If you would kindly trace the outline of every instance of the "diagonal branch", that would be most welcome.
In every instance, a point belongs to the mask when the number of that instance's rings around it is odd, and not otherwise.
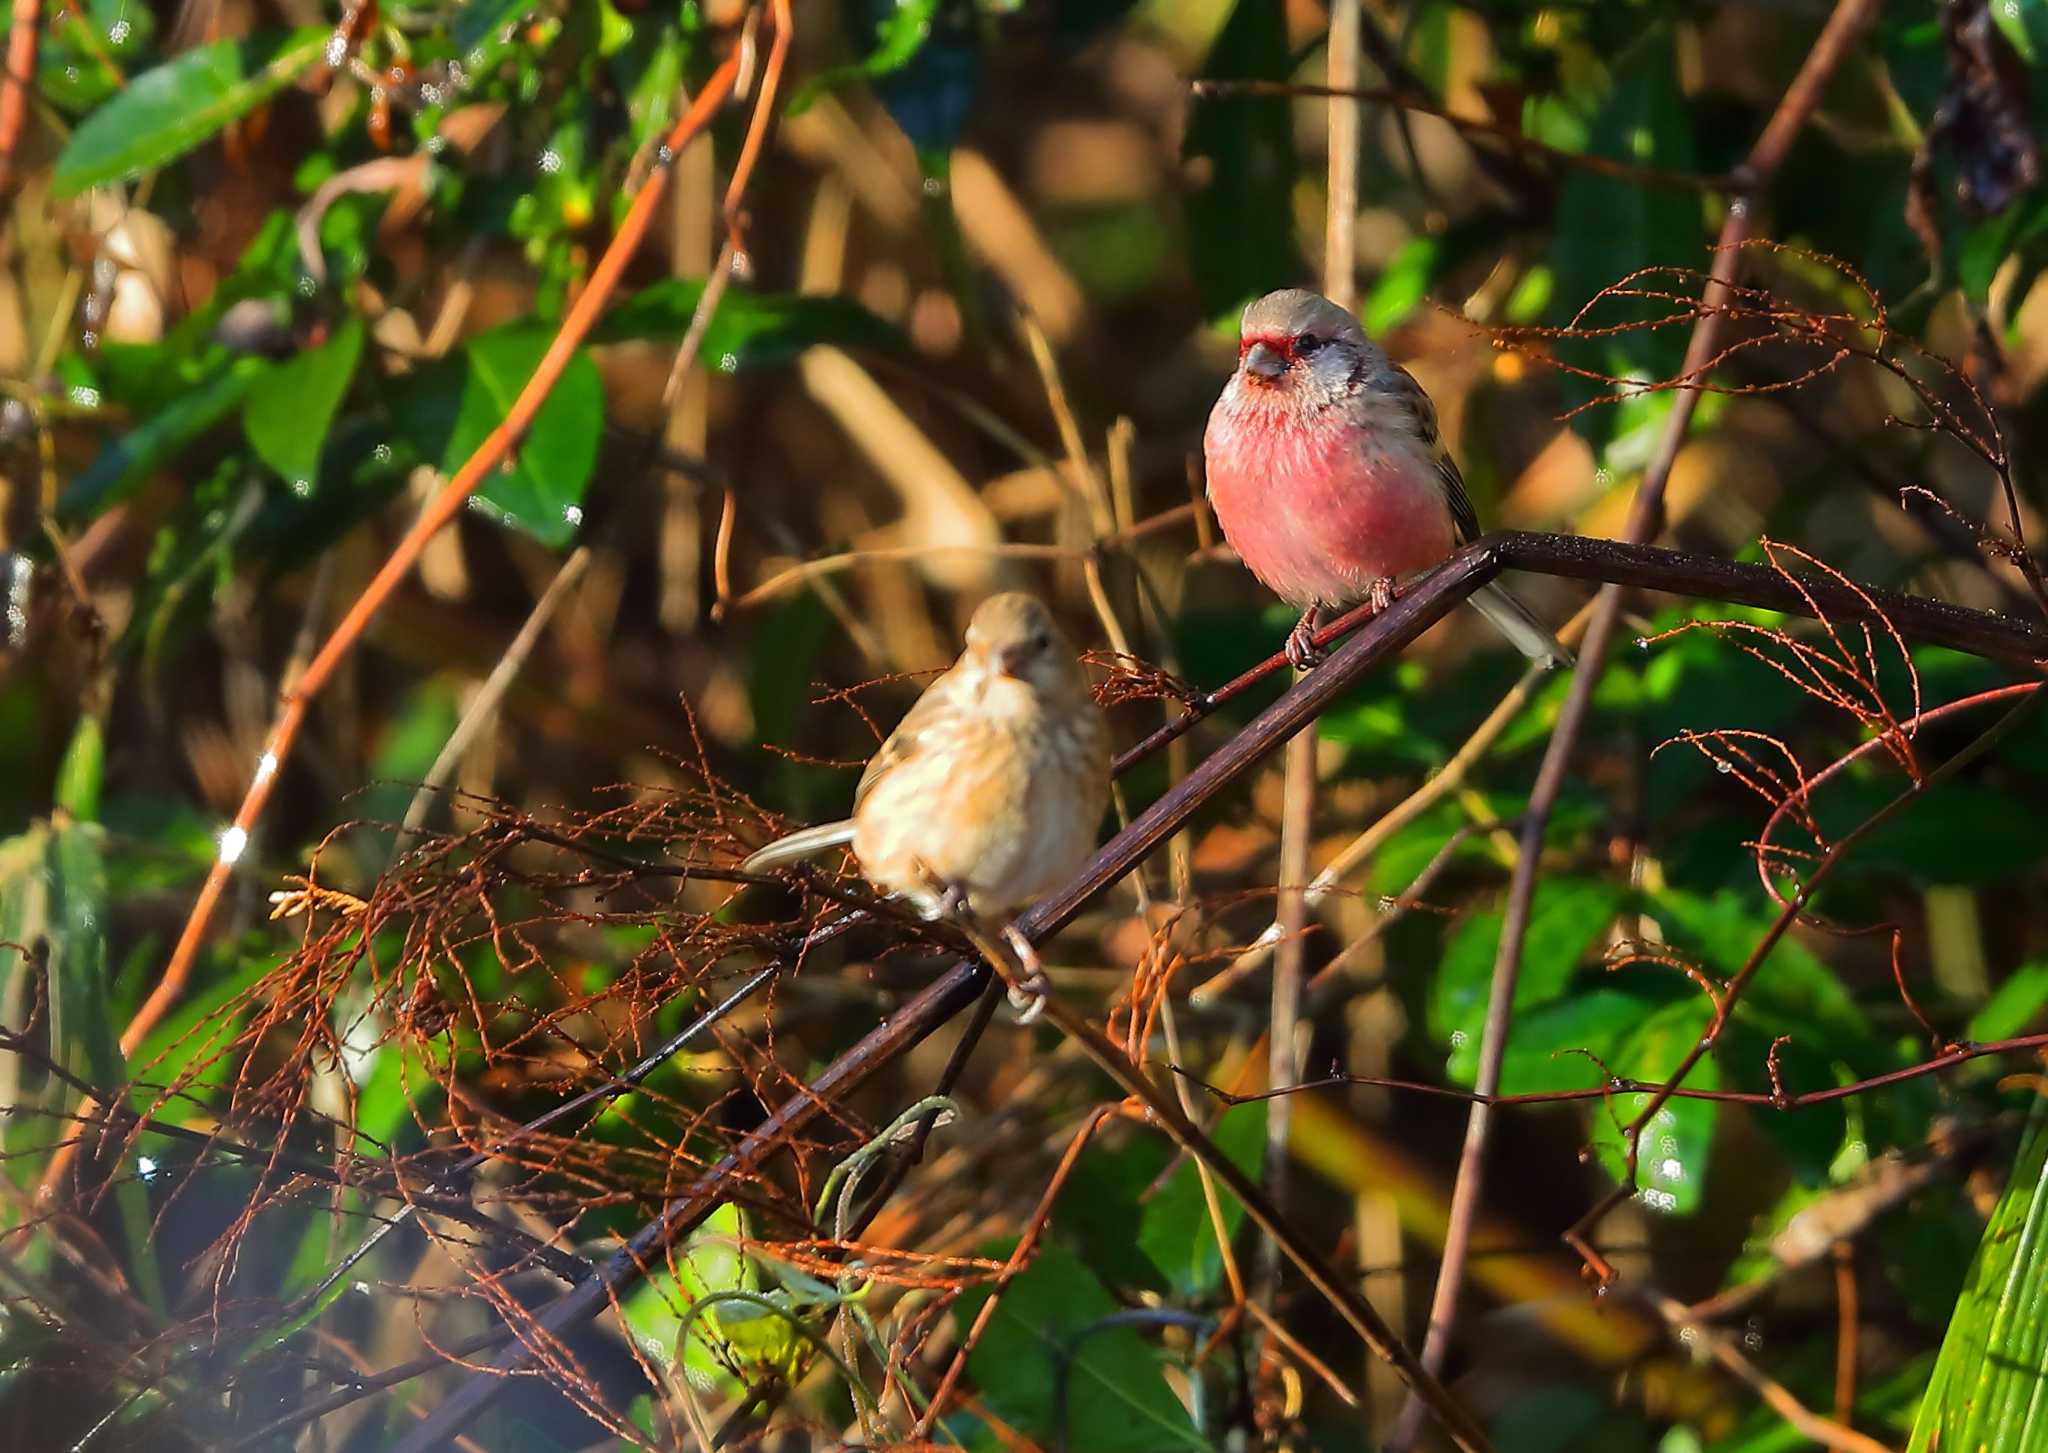
[[[1750,236],[1761,195],[1816,108],[1829,81],[1878,10],[1875,0],[1839,0],[1798,72],[1736,173],[1742,185],[1729,204],[1678,382],[1680,386],[1657,449],[1638,489],[1626,531],[1630,541],[1645,542],[1662,531],[1665,487],[1700,396],[1698,387],[1716,356],[1724,309],[1744,241]],[[1539,770],[1521,833],[1521,851],[1512,876],[1491,983],[1477,1073],[1477,1088],[1490,1094],[1498,1091],[1524,943],[1530,922],[1542,844],[1619,621],[1622,595],[1610,584],[1597,603],[1572,684]],[[1434,1372],[1442,1367],[1454,1323],[1465,1263],[1482,1193],[1492,1110],[1482,1102],[1470,1110],[1422,1360]],[[1411,1447],[1419,1424],[1419,1409],[1411,1397],[1388,1447],[1401,1453]]]
[[[1295,684],[1108,842],[1069,884],[1022,915],[1018,926],[1033,942],[1046,939],[1125,875],[1204,806],[1352,687],[1507,567],[1579,579],[1647,585],[1672,593],[1772,608],[1805,617],[1824,609],[1835,619],[1889,620],[1903,635],[2014,663],[2048,662],[2048,626],[1888,592],[1863,591],[1834,579],[1801,577],[1797,585],[1770,569],[1654,547],[1552,535],[1508,533],[1469,544],[1360,628],[1356,611],[1319,636],[1319,644],[1357,627],[1325,664]],[[979,962],[957,962],[753,1129],[720,1163],[706,1169],[591,1277],[538,1313],[531,1336],[556,1338],[594,1317],[619,1291],[660,1265],[665,1254],[817,1116],[975,1003],[989,980],[989,969]],[[490,1367],[476,1372],[397,1445],[398,1453],[426,1453],[490,1405],[510,1375],[530,1370],[537,1357],[524,1343],[506,1348]],[[1122,756],[1123,767],[1191,729],[1200,720],[1287,662],[1277,655],[1191,704],[1189,711]]]
[[[516,449],[562,373],[607,305],[651,224],[671,174],[674,155],[702,133],[733,92],[742,57],[737,50],[722,63],[666,137],[660,152],[666,164],[655,169],[637,194],[619,228],[535,370],[499,424],[424,509],[286,697],[247,792],[209,870],[160,979],[121,1037],[121,1050],[131,1053],[181,995],[216,907],[302,728],[311,704],[415,564],[428,542],[456,516],[475,489]]]

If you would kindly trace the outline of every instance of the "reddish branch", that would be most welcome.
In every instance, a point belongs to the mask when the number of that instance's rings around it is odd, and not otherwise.
[[[0,73],[0,200],[12,193],[18,166],[18,153],[25,125],[29,93],[34,81],[41,28],[41,0],[13,0],[11,29],[6,53],[4,73]]]
[[[602,313],[654,218],[673,167],[664,164],[650,174],[535,371],[498,425],[423,511],[312,661],[303,677],[290,688],[251,783],[229,831],[228,842],[246,843],[290,754],[309,707],[411,569],[430,539],[451,521],[481,482],[514,452],[563,371]],[[224,853],[212,864],[161,978],[122,1036],[122,1050],[130,1054],[181,994],[214,910],[234,871],[233,855]],[[702,132],[732,92],[742,58],[737,51],[720,65],[662,143],[668,161]]]
[[[2048,1048],[2048,1032],[1993,1041],[1953,1043],[1924,1061],[1852,1082],[1804,1092],[1788,1092],[1780,1086],[1770,1091],[1708,1090],[1688,1087],[1676,1080],[1646,1081],[1617,1075],[1596,1086],[1565,1090],[1484,1095],[1476,1091],[1394,1077],[1341,1074],[1250,1094],[1231,1093],[1174,1064],[1167,1067],[1227,1106],[1281,1098],[1320,1089],[1351,1086],[1387,1090],[1500,1107],[1553,1105],[1608,1100],[1617,1095],[1650,1094],[1662,1100],[1681,1099],[1730,1104],[1787,1112],[1851,1098],[1945,1072],[1978,1059]]]

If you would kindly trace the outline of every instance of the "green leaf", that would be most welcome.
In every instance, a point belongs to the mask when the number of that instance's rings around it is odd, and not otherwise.
[[[1655,1001],[1624,989],[1603,987],[1553,1000],[1514,1018],[1502,1067],[1501,1094],[1525,1094],[1600,1087],[1605,1079],[1599,1065],[1582,1050],[1613,1066],[1621,1044],[1658,1006]],[[1480,1037],[1468,1034],[1451,1052],[1446,1074],[1467,1087],[1476,1083]]]
[[[89,712],[80,717],[59,768],[54,796],[57,806],[75,820],[83,822],[98,821],[105,752],[104,729],[99,718]]]
[[[1291,111],[1285,98],[1257,97],[1196,101],[1188,120],[1182,157],[1197,182],[1186,202],[1193,268],[1205,312],[1211,319],[1227,319],[1235,336],[1236,310],[1253,297],[1300,280],[1291,191],[1296,174]],[[1269,0],[1238,0],[1197,74],[1216,79],[1285,81],[1292,72],[1285,8]]]
[[[2041,860],[2048,847],[2029,814],[2012,811],[2012,792],[1981,781],[1954,781],[1918,797],[1869,833],[1856,847],[1850,861],[1860,868],[1880,866],[1901,869],[1923,883],[1980,884],[2010,879]],[[1898,793],[1895,783],[1861,779],[1845,790],[1823,797],[1824,822],[1858,823]]]
[[[1514,1003],[1517,1015],[1560,995],[1589,948],[1601,936],[1628,895],[1623,887],[1599,879],[1560,879],[1539,884],[1525,941]],[[1458,1048],[1460,1035],[1477,1039],[1483,1024],[1503,918],[1500,912],[1487,912],[1469,918],[1451,940],[1431,992],[1429,1019],[1431,1033]]]
[[[848,297],[757,293],[728,287],[703,335],[699,356],[707,368],[727,373],[788,363],[812,345],[823,344],[903,352],[908,346],[899,330]],[[703,294],[704,282],[694,279],[669,279],[644,288],[610,311],[594,330],[591,341],[601,343],[640,339],[680,342]]]
[[[1170,1145],[1157,1135],[1124,1133],[1114,1138],[1098,1134],[1084,1151],[1062,1196],[1054,1225],[1064,1240],[1102,1280],[1114,1287],[1138,1287],[1163,1291],[1167,1283],[1138,1243],[1147,1196],[1167,1168],[1171,1155]]]
[[[265,374],[252,387],[244,405],[243,422],[253,450],[297,492],[308,493],[317,480],[320,456],[337,410],[354,375],[362,349],[364,330],[360,316],[350,315],[324,344],[303,352]]]
[[[73,135],[58,158],[51,186],[58,197],[70,196],[90,186],[123,179],[178,157],[280,91],[317,59],[332,31],[326,26],[308,26],[283,34],[219,41],[189,51],[150,71],[90,114]]]
[[[79,825],[54,827],[49,835],[46,868],[48,887],[47,961],[51,1042],[59,1062],[96,1086],[118,1086],[126,1076],[109,1010],[105,937],[107,906],[98,828]]]
[[[458,55],[463,56],[467,65],[467,55],[486,41],[516,24],[534,4],[534,0],[467,0],[449,28],[449,37]]]
[[[928,40],[941,0],[900,0],[870,20],[868,28],[873,45],[859,61],[822,71],[797,88],[787,104],[787,114],[796,115],[809,108],[820,94],[859,79],[873,79],[901,69],[913,60]],[[862,6],[850,5],[847,20],[851,38],[858,41]]]
[[[688,38],[673,25],[661,25],[650,43],[636,34],[634,46],[626,53],[625,86],[632,123],[631,136],[636,151],[655,142],[666,130],[677,99],[689,45]],[[638,63],[637,75],[630,70],[631,63]]]
[[[1086,1267],[1064,1249],[1048,1245],[1006,1290],[967,1365],[992,1414],[1044,1445],[1086,1449],[1091,1453],[1158,1453],[1164,1449],[1208,1450],[1210,1444],[1196,1432],[1185,1409],[1169,1388],[1156,1355],[1132,1327],[1100,1325],[1121,1310]],[[965,1293],[955,1305],[956,1323],[964,1334],[993,1290],[984,1284]],[[1057,1383],[1064,1367],[1064,1424]],[[985,1254],[1005,1256],[1010,1248],[1000,1245]]]
[[[26,1023],[40,973],[51,1058],[72,1076],[108,1093],[120,1090],[127,1078],[110,1009],[106,940],[109,905],[101,849],[102,831],[96,825],[60,823],[34,829],[0,846],[0,1000],[0,1018],[12,1027]],[[161,1313],[164,1303],[151,1243],[146,1189],[140,1181],[126,1175],[115,1182],[115,1202],[128,1245],[125,1265],[149,1303]],[[65,1126],[62,1116],[79,1108],[82,1095],[54,1077],[41,1090],[41,1104],[57,1116],[52,1121],[29,1115],[29,1145],[48,1145],[52,1125]],[[0,1083],[10,1105],[32,1103],[20,1096],[20,1058],[9,1055],[7,1073],[17,1079]],[[23,1159],[22,1169],[33,1171],[33,1159]],[[22,949],[38,951],[34,961]]]
[[[1740,1111],[1777,1146],[1799,1183],[1806,1186],[1828,1185],[1851,1129],[1847,1101],[1833,1100],[1781,1110],[1761,1105]],[[1715,1057],[1726,1069],[1733,1088],[1769,1091],[1772,1083],[1770,1069],[1775,1035],[1739,1012],[1716,1044]],[[1790,1094],[1806,1093],[1845,1083],[1855,1077],[1843,1064],[1796,1035],[1775,1048],[1780,1082]]]
[[[511,467],[492,472],[471,501],[479,512],[522,529],[551,546],[564,545],[574,534],[582,518],[581,501],[595,465],[603,418],[603,388],[596,368],[584,351],[574,355],[513,454]],[[516,396],[533,374],[553,337],[552,328],[521,321],[470,338],[460,356],[408,379],[394,402],[397,424],[426,458],[437,460],[444,473],[454,474],[503,420]]]
[[[272,364],[262,358],[240,357],[225,365],[101,450],[90,465],[66,486],[60,500],[60,514],[68,519],[90,519],[131,494],[155,470],[234,409]]]
[[[1221,1283],[1223,1262],[1197,1162],[1185,1160],[1144,1208],[1138,1234],[1139,1245],[1180,1297],[1193,1300],[1207,1295]],[[1267,1102],[1259,1101],[1228,1107],[1217,1121],[1212,1137],[1234,1164],[1256,1183],[1263,1170]],[[1244,1217],[1244,1208],[1227,1189],[1217,1187],[1217,1203],[1226,1236],[1233,1235]]]
[[[1964,1038],[1976,1042],[1990,1042],[2013,1037],[2025,1031],[2048,1003],[2048,962],[2035,961],[2017,968],[1978,1010],[1967,1025]]]
[[[241,1012],[255,987],[277,967],[273,959],[261,957],[251,959],[180,1003],[137,1047],[134,1062],[138,1077],[166,1083],[211,1084],[232,1073],[235,1067],[225,1050],[244,1022]],[[215,1112],[208,1106],[180,1095],[153,1110],[157,1119],[180,1125],[190,1118],[210,1118]]]
[[[124,72],[148,50],[156,36],[156,19],[149,8],[132,0],[88,0],[83,4],[67,4],[44,21],[47,27],[37,67],[37,84],[43,98],[68,112],[83,113],[120,89]],[[0,33],[11,29],[11,20],[0,23]]]
[[[1866,1018],[1833,970],[1790,936],[1780,937],[1738,1002],[1738,1013],[1772,1033],[1789,1033],[1803,1047],[1820,1049],[1870,1073],[1892,1066],[1885,1050],[1873,1034]],[[1680,951],[1690,954],[1709,975],[1725,980],[1737,972],[1769,930],[1772,916],[1767,901],[1754,892],[1727,890],[1705,896],[1670,889],[1654,897],[1648,910],[1663,927],[1665,939]]]
[[[2036,1096],[2013,1170],[1987,1227],[1945,1335],[1930,1384],[1913,1429],[1908,1453],[1930,1453],[1941,1448],[1975,1453],[2030,1453],[2048,1445],[2048,1101]]]
[[[1651,187],[1581,169],[1572,171],[1560,191],[1551,255],[1556,274],[1554,321],[1565,322],[1605,287],[1644,265],[1706,266],[1700,199],[1676,189]],[[1674,170],[1690,170],[1694,163],[1690,113],[1679,87],[1673,28],[1661,23],[1612,60],[1613,90],[1589,129],[1588,153]],[[1610,375],[1656,382],[1675,375],[1683,357],[1684,329],[1663,328],[1615,335],[1588,343],[1560,342],[1559,356]],[[1573,423],[1600,448],[1659,427],[1672,395],[1649,395],[1622,407],[1600,407],[1579,415]],[[1657,315],[1643,305],[1607,300],[1585,321],[1603,327]],[[1608,390],[1600,384],[1567,377],[1560,381],[1567,400],[1576,404]]]
[[[1369,336],[1380,337],[1407,319],[1426,297],[1441,254],[1440,242],[1431,237],[1417,236],[1403,245],[1381,274],[1360,312],[1360,321]]]
[[[1651,1209],[1674,1215],[1687,1215],[1699,1205],[1716,1116],[1714,1102],[1674,1097],[1658,1110],[1641,1134],[1638,1169],[1639,1199]],[[1646,1018],[1621,1046],[1610,1066],[1618,1075],[1645,1082],[1664,1082],[1704,1033],[1712,1013],[1704,997],[1696,995],[1667,1005]],[[1593,1143],[1609,1171],[1619,1179],[1624,1171],[1624,1144],[1620,1131],[1648,1106],[1650,1094],[1619,1094],[1595,1109]],[[1710,1055],[1693,1068],[1685,1083],[1688,1089],[1711,1090],[1720,1087],[1719,1069]]]
[[[654,1275],[642,1281],[619,1303],[626,1327],[641,1351],[666,1369],[678,1361],[678,1337],[692,1304],[718,1293],[759,1290],[760,1276],[734,1242],[745,1231],[738,1208],[729,1202],[713,1212],[665,1268],[671,1275]],[[718,1324],[710,1315],[701,1315],[690,1322],[690,1340],[680,1349],[683,1369],[696,1387],[735,1391],[741,1385],[719,1356]]]

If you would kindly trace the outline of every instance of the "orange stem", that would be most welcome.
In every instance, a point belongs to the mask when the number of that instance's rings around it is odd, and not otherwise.
[[[448,523],[490,472],[512,453],[574,354],[586,338],[648,230],[672,169],[664,164],[650,175],[535,371],[500,423],[423,511],[320,650],[297,685],[288,692],[252,782],[206,878],[161,979],[121,1036],[122,1052],[131,1054],[179,997],[240,850],[262,814],[278,772],[290,754],[307,709],[413,567],[428,541]],[[701,132],[731,92],[740,63],[737,52],[722,63],[664,140],[670,159]]]

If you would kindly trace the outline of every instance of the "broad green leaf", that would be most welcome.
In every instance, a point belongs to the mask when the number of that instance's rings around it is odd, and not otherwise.
[[[1156,1354],[1132,1327],[1101,1325],[1121,1310],[1087,1268],[1061,1247],[1046,1246],[1006,1290],[967,1365],[985,1404],[999,1419],[1048,1447],[1061,1446],[1097,1453],[1157,1453],[1174,1449],[1207,1450],[1210,1444],[1196,1432],[1184,1407],[1169,1388]],[[985,1284],[967,1291],[954,1306],[956,1324],[964,1334],[993,1290]],[[1011,1248],[1000,1243],[983,1254],[1003,1257]],[[1065,1397],[1058,1396],[1062,1372]]]
[[[157,33],[154,13],[138,0],[89,0],[83,4],[66,4],[43,20],[47,28],[38,59],[37,83],[41,96],[57,107],[73,113],[84,112],[121,89],[126,70],[148,50]],[[11,19],[0,30],[11,30]]]
[[[1801,1046],[1839,1057],[1867,1071],[1890,1067],[1885,1051],[1871,1031],[1868,1020],[1832,969],[1789,935],[1779,939],[1738,1002],[1738,1013],[1772,1033],[1790,1033]],[[1671,890],[1656,895],[1648,907],[1671,945],[1694,958],[1701,970],[1723,981],[1736,974],[1770,929],[1773,914],[1768,901],[1755,891],[1726,890],[1707,896]]]
[[[1144,1208],[1138,1236],[1139,1245],[1179,1296],[1189,1299],[1203,1298],[1221,1284],[1222,1256],[1196,1161],[1185,1160]],[[1256,1183],[1263,1171],[1267,1103],[1259,1101],[1228,1107],[1216,1122],[1212,1138],[1234,1164]],[[1217,1203],[1226,1236],[1234,1235],[1243,1218],[1244,1208],[1226,1188],[1217,1185]]]
[[[1832,1183],[1833,1171],[1850,1136],[1848,1102],[1833,1100],[1781,1110],[1764,1105],[1731,1112],[1743,1114],[1779,1148],[1799,1184],[1809,1187]],[[1770,1091],[1775,1024],[1761,1028],[1751,1017],[1738,1011],[1717,1042],[1715,1053],[1732,1089]],[[1795,1035],[1774,1048],[1780,1082],[1790,1094],[1807,1093],[1845,1083],[1856,1077],[1847,1062],[1818,1047],[1817,1037]]]
[[[1561,994],[1589,949],[1605,931],[1627,896],[1622,886],[1595,879],[1547,879],[1537,887],[1516,987],[1514,1009],[1518,1015]],[[1472,915],[1451,939],[1431,990],[1429,1022],[1432,1034],[1458,1048],[1461,1036],[1477,1038],[1484,1020],[1503,917],[1498,911]]]
[[[1702,268],[1706,266],[1702,209],[1698,197],[1672,188],[1648,187],[1586,170],[1574,170],[1561,189],[1552,241],[1557,323],[1567,321],[1604,288],[1638,268],[1655,265]],[[1673,30],[1663,23],[1613,59],[1613,90],[1590,127],[1587,152],[1641,164],[1687,171],[1694,163],[1690,112],[1679,88]],[[1572,362],[1613,375],[1656,381],[1674,376],[1683,357],[1683,328],[1617,334],[1590,344],[1560,343],[1558,352]],[[1619,407],[1601,407],[1576,416],[1575,425],[1600,448],[1639,432],[1646,441],[1668,411],[1671,395],[1658,393]],[[1589,325],[1604,326],[1654,315],[1641,306],[1609,301],[1587,318]],[[1566,397],[1574,404],[1606,390],[1599,385],[1562,378]],[[1632,456],[1611,462],[1633,466]]]
[[[1300,281],[1291,192],[1296,173],[1290,104],[1282,98],[1234,98],[1193,102],[1182,155],[1197,180],[1186,202],[1192,263],[1205,314],[1213,320],[1228,321],[1235,336],[1236,309],[1263,292]],[[1212,79],[1286,81],[1293,70],[1284,7],[1267,0],[1238,0],[1197,73]]]
[[[1688,1215],[1699,1204],[1718,1107],[1711,1101],[1674,1097],[1656,1112],[1641,1134],[1638,1168],[1638,1198],[1650,1209],[1674,1215]],[[1703,996],[1694,996],[1669,1004],[1648,1017],[1621,1046],[1609,1068],[1627,1078],[1647,1082],[1665,1082],[1706,1029],[1712,1011]],[[1649,1094],[1618,1094],[1594,1110],[1592,1141],[1611,1174],[1622,1175],[1624,1144],[1619,1127],[1629,1125],[1649,1104]],[[1685,1080],[1686,1089],[1719,1089],[1720,1077],[1712,1056],[1702,1059]]]
[[[52,186],[57,196],[70,196],[90,186],[123,179],[174,159],[280,91],[318,58],[332,30],[323,26],[311,26],[240,40],[223,40],[195,48],[150,71],[94,111],[73,134],[57,160]]]
[[[57,806],[77,822],[96,822],[99,817],[99,805],[105,755],[104,729],[99,717],[88,712],[80,717],[59,768],[54,798]]]
[[[449,29],[449,37],[457,53],[465,57],[483,43],[513,26],[534,6],[534,0],[466,0]]]
[[[1167,1168],[1172,1152],[1170,1144],[1158,1135],[1111,1132],[1095,1137],[1083,1153],[1061,1197],[1054,1225],[1064,1240],[1098,1276],[1110,1286],[1165,1290],[1165,1279],[1137,1242],[1145,1211],[1145,1199]]]
[[[738,1208],[729,1202],[713,1212],[676,1255],[667,1269],[671,1275],[655,1274],[642,1281],[620,1300],[620,1308],[625,1326],[641,1351],[659,1366],[673,1369],[678,1361],[678,1336],[691,1305],[705,1297],[724,1292],[758,1290],[761,1278],[733,1240],[744,1232]],[[719,1355],[718,1323],[708,1314],[691,1320],[689,1341],[680,1348],[681,1369],[695,1387],[733,1393],[741,1384]]]
[[[581,501],[594,468],[603,422],[602,380],[586,351],[574,354],[515,451],[513,469],[491,473],[474,498],[495,509],[501,518],[555,547],[567,543],[575,534],[582,520]],[[502,330],[471,340],[465,350],[471,366],[455,436],[463,460],[497,427],[538,364],[549,340],[546,330],[519,332]]]
[[[822,71],[797,88],[787,104],[787,114],[796,115],[807,109],[819,94],[859,79],[872,79],[902,69],[916,57],[929,38],[942,0],[902,0],[882,8],[856,0],[846,10],[847,37],[858,47],[865,41],[869,47],[859,61]]]
[[[595,465],[603,418],[603,388],[597,371],[586,352],[575,353],[511,457],[511,468],[492,471],[471,501],[480,513],[529,532],[548,545],[559,546],[573,537],[582,519],[581,501]],[[398,426],[425,457],[437,461],[445,474],[456,473],[501,421],[545,354],[554,333],[545,326],[520,321],[470,338],[460,355],[407,380],[393,402]]]
[[[23,1026],[40,988],[52,1060],[80,1081],[107,1091],[119,1091],[127,1077],[110,1008],[106,946],[108,903],[100,844],[103,832],[94,824],[60,823],[35,828],[0,847],[0,1014],[11,1028]],[[150,1238],[151,1227],[145,1186],[126,1174],[115,1181],[114,1200],[128,1245],[125,1269],[149,1303],[161,1311],[164,1302]],[[60,1142],[83,1101],[80,1093],[54,1078],[43,1086],[39,1101],[51,1118],[30,1115],[20,1141],[25,1149]],[[20,1058],[4,1054],[8,1104],[33,1104],[22,1092]],[[27,1156],[17,1164],[31,1177],[37,1170],[37,1157]],[[13,1141],[14,1118],[3,1120]],[[33,962],[22,949],[38,954]]]
[[[674,25],[661,24],[650,42],[636,34],[635,43],[619,64],[637,66],[637,73],[628,69],[626,80],[628,107],[632,120],[632,140],[636,151],[653,143],[666,131],[678,96],[690,40]]]
[[[2036,1096],[2011,1175],[1990,1220],[1951,1319],[1909,1444],[1909,1453],[1962,1450],[1972,1453],[2032,1453],[2048,1444],[2048,1101]]]
[[[1502,1067],[1501,1094],[1524,1094],[1599,1087],[1606,1080],[1598,1062],[1614,1066],[1620,1044],[1660,1005],[1654,1000],[1624,989],[1603,986],[1552,1000],[1514,1017]],[[1445,1070],[1454,1081],[1470,1087],[1477,1079],[1480,1036],[1468,1035],[1453,1050]]]
[[[1425,299],[1441,255],[1441,245],[1434,237],[1418,236],[1405,243],[1383,271],[1360,311],[1360,320],[1369,336],[1380,337],[1406,320]]]
[[[2010,975],[1972,1017],[1964,1035],[1967,1040],[1982,1042],[2002,1040],[2025,1032],[2048,1003],[2048,962],[2035,961],[2021,966]]]
[[[67,518],[89,519],[131,494],[149,475],[239,405],[257,380],[273,367],[269,360],[242,356],[226,364],[158,412],[149,415],[133,429],[103,447],[92,463],[66,486],[60,501],[60,513]]]
[[[1953,781],[1913,800],[1857,844],[1848,863],[1860,868],[1883,866],[1900,868],[1922,883],[1987,883],[2010,878],[2041,861],[2048,847],[2029,814],[2012,811],[2012,793],[1984,781]],[[1825,821],[1859,823],[1898,793],[1897,781],[1859,780],[1844,791],[1821,796]]]
[[[898,330],[848,297],[757,293],[728,287],[704,333],[698,355],[707,368],[729,373],[787,363],[812,345],[827,344],[901,352],[906,342]],[[682,340],[704,290],[704,282],[694,279],[670,279],[645,287],[606,314],[592,334],[595,343],[635,339]]]
[[[269,371],[253,385],[243,407],[244,428],[253,450],[297,492],[308,493],[317,481],[319,460],[335,415],[353,377],[362,351],[364,332],[361,317],[351,314],[324,344],[303,352]]]
[[[134,1062],[137,1078],[162,1083],[182,1082],[191,1085],[213,1084],[235,1068],[226,1051],[242,1025],[242,1014],[224,1012],[247,996],[276,966],[272,958],[252,958],[182,1002],[137,1046]],[[190,1116],[210,1117],[212,1110],[179,1096],[166,1102],[154,1112],[161,1119],[180,1124]]]

